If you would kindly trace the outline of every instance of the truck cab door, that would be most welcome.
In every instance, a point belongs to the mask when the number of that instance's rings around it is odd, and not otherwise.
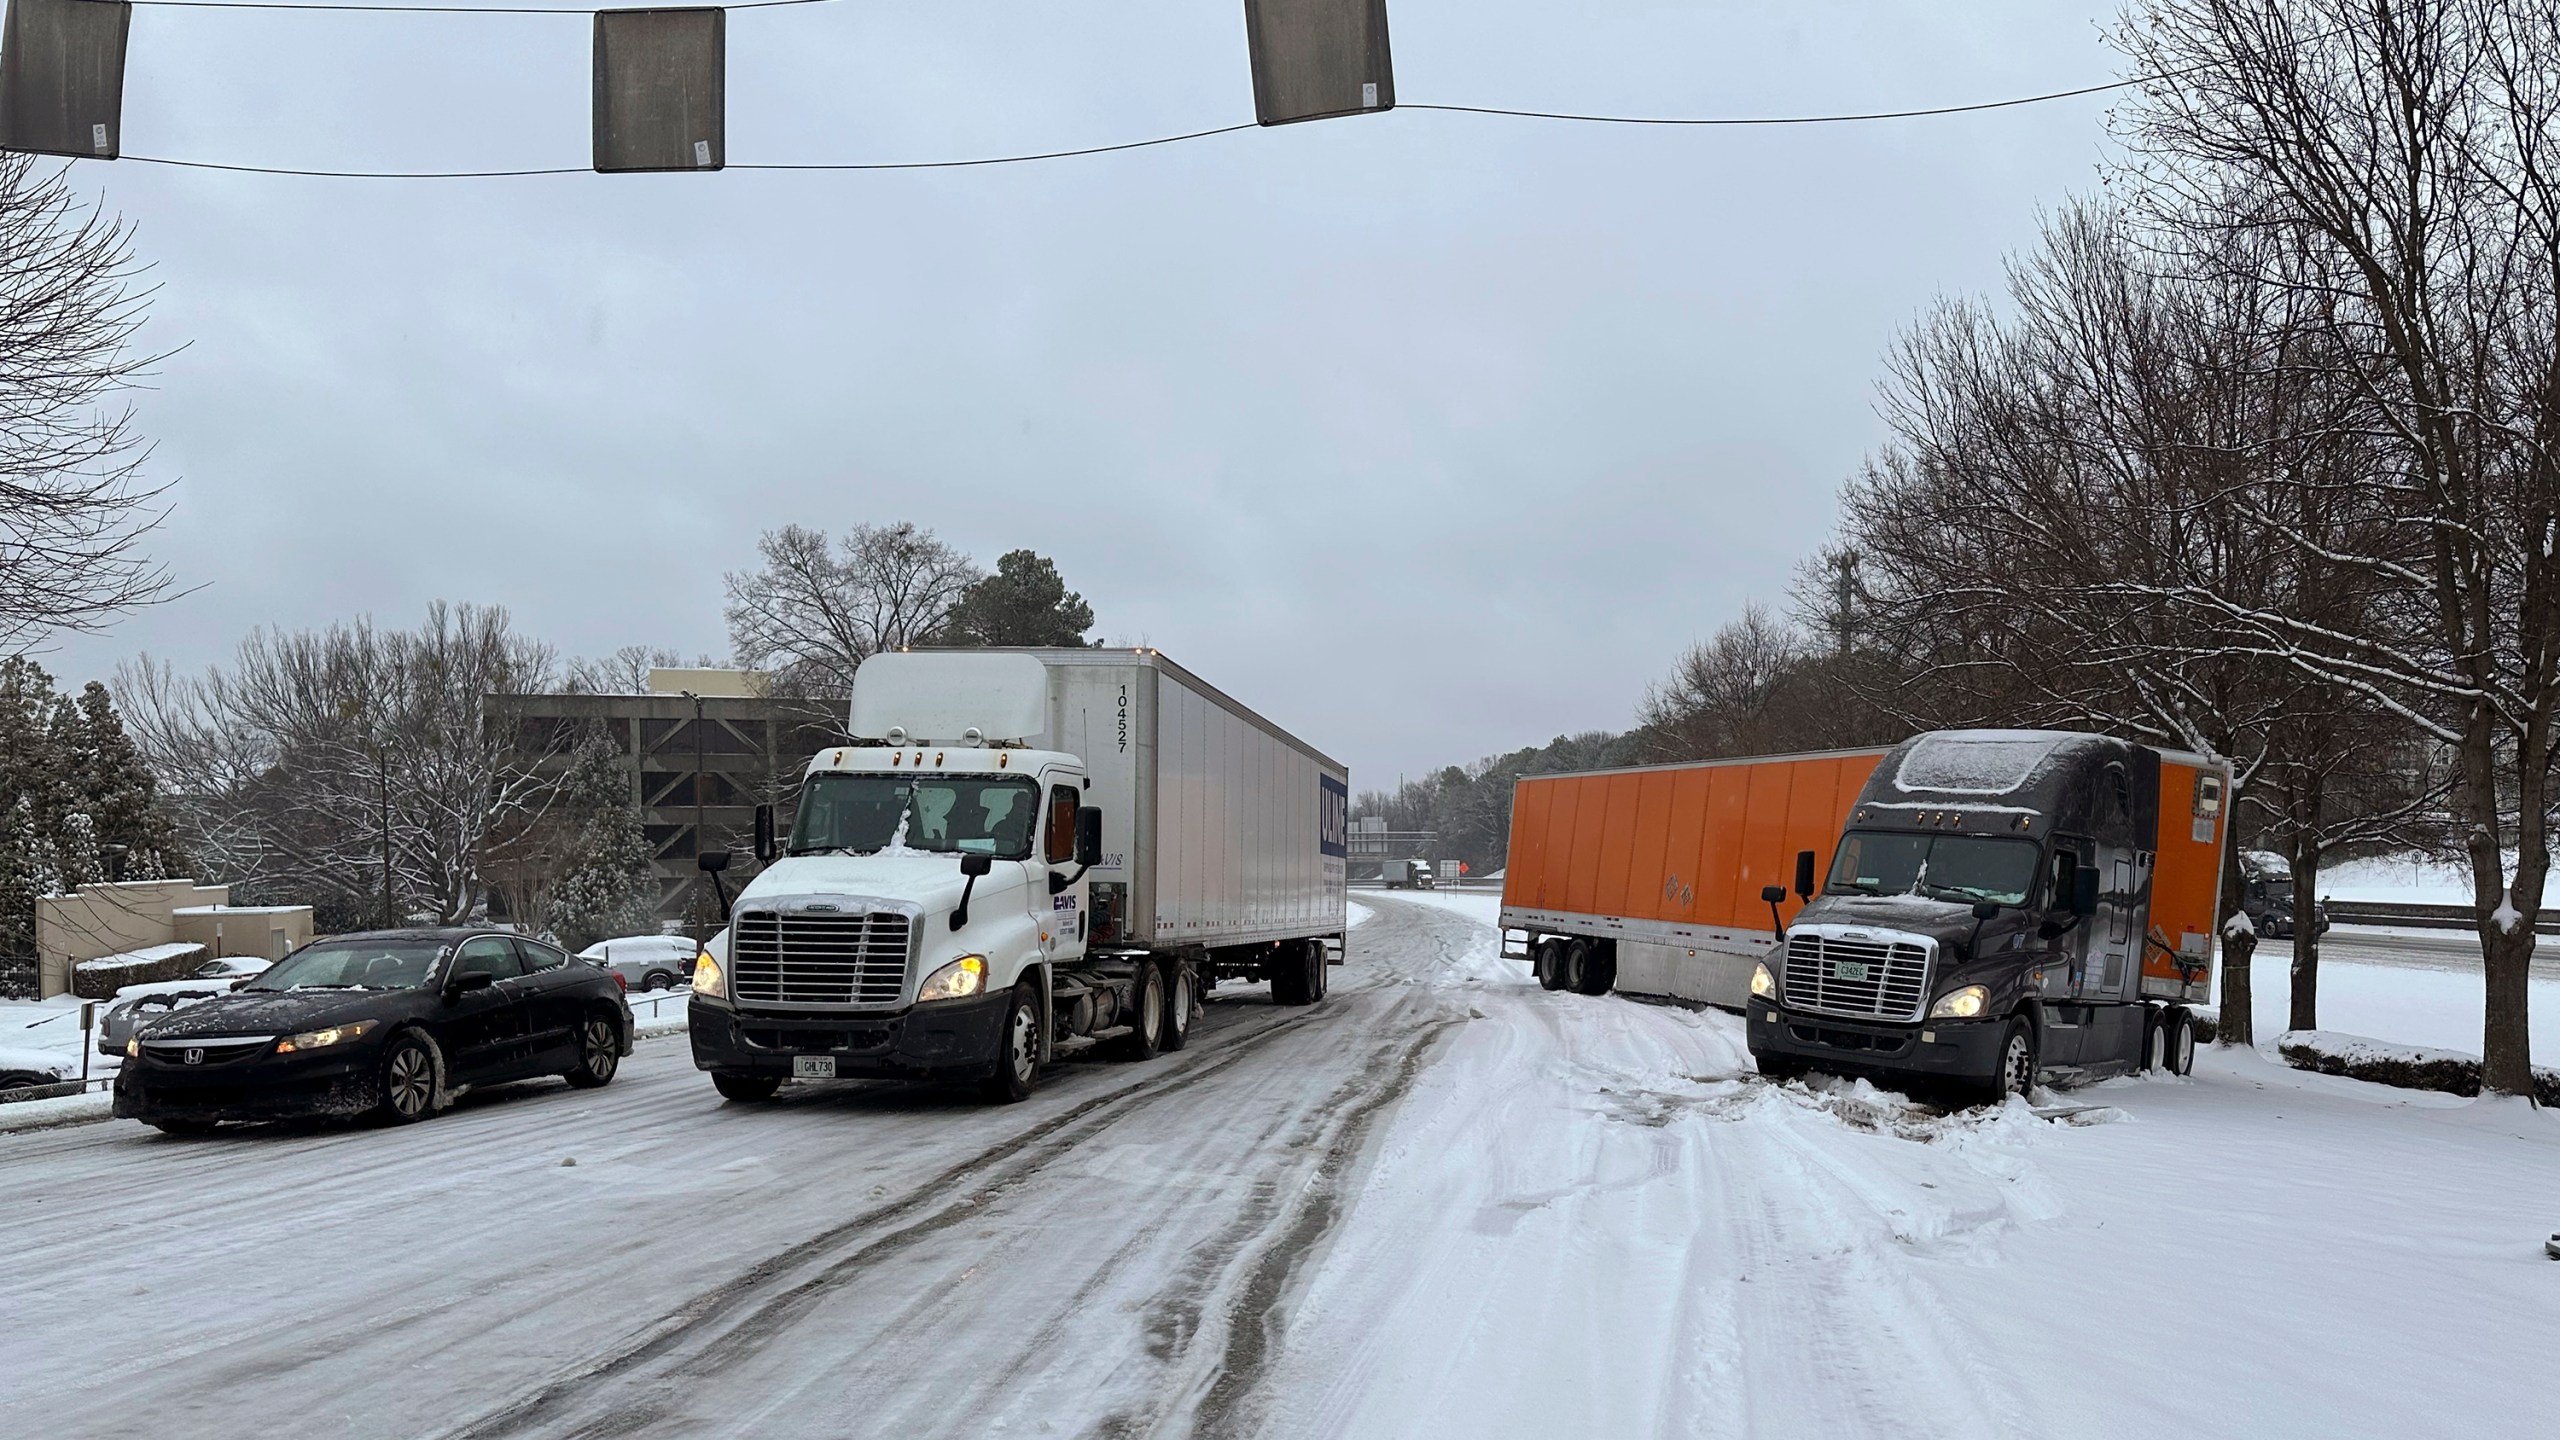
[[[2096,863],[2094,843],[2082,836],[2055,835],[2049,857],[2045,885],[2049,915],[2067,926],[2052,942],[2052,954],[2044,966],[2038,992],[2044,1003],[2045,1023],[2039,1060],[2046,1066],[2078,1064],[2085,1011],[2079,1003],[2096,934],[2105,918],[2104,875],[2101,871],[2099,914],[2073,920],[2070,895],[2078,872]]]
[[[1036,882],[1025,889],[1026,900],[1035,912],[1032,917],[1040,932],[1042,954],[1053,962],[1082,959],[1086,951],[1089,922],[1088,883],[1075,862],[1076,819],[1083,792],[1079,777],[1053,772],[1048,778]],[[1074,874],[1075,881],[1052,893],[1052,876],[1060,879]]]

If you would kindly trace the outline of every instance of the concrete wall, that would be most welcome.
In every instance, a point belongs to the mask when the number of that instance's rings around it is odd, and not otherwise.
[[[247,956],[275,960],[313,939],[313,911],[307,906],[245,907],[216,905],[181,908],[173,913],[174,939],[204,945],[210,957]]]

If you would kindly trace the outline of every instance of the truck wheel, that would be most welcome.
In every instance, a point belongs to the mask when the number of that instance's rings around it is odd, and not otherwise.
[[[2183,1007],[2170,1009],[2162,1019],[2164,1064],[2169,1073],[2182,1076],[2192,1073],[2195,1035],[2192,1016]]]
[[[1123,1059],[1142,1062],[1154,1058],[1162,1048],[1166,988],[1161,967],[1150,961],[1141,960],[1133,977],[1128,1015],[1132,1031],[1118,1046]]]
[[[2002,1105],[2010,1095],[2025,1096],[2032,1089],[2038,1068],[2033,1028],[2025,1018],[2017,1017],[2010,1020],[2003,1039],[1999,1067],[1983,1086],[1985,1103]]]
[[[1164,1005],[1160,1047],[1163,1051],[1179,1051],[1186,1045],[1195,999],[1193,975],[1189,963],[1176,959],[1165,962],[1163,987]]]
[[[1303,947],[1275,946],[1270,968],[1270,987],[1274,1003],[1295,1006],[1311,1004],[1314,998],[1310,988],[1313,977],[1306,963]]]
[[[1584,992],[1586,970],[1589,960],[1590,945],[1588,941],[1577,938],[1565,941],[1559,965],[1560,988],[1580,993]]]
[[[1580,993],[1591,996],[1604,996],[1613,988],[1616,975],[1616,965],[1613,945],[1603,942],[1586,942],[1586,950],[1581,968],[1580,984],[1576,987]]]
[[[2138,1068],[2142,1073],[2152,1073],[2165,1068],[2167,1031],[2162,1012],[2157,1009],[2146,1009],[2142,1047]]]
[[[983,1096],[994,1103],[1013,1103],[1028,1098],[1036,1083],[1040,1050],[1041,996],[1037,988],[1028,982],[1017,986],[1000,1037],[1000,1053],[993,1073],[981,1085]]]
[[[1320,1002],[1329,993],[1330,981],[1327,949],[1322,939],[1310,939],[1306,944],[1310,978],[1310,1003]]]
[[[1542,989],[1553,991],[1563,989],[1563,941],[1550,938],[1539,942],[1536,948],[1533,963],[1534,973]]]
[[[778,1076],[714,1073],[713,1080],[718,1093],[728,1100],[744,1103],[755,1103],[771,1099],[781,1086],[781,1080]]]

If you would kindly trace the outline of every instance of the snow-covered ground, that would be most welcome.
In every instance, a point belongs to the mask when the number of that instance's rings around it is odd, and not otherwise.
[[[2391,1091],[2208,1050],[2194,1078],[2111,1082],[2068,1097],[2090,1108],[2057,1122],[2014,1108],[1943,1117],[1862,1086],[1758,1081],[1730,1015],[1544,992],[1494,950],[1490,895],[1370,896],[1329,1000],[1295,1011],[1221,989],[1187,1051],[1146,1064],[1070,1062],[1026,1105],[990,1110],[953,1091],[894,1086],[795,1087],[769,1107],[722,1106],[674,1040],[645,1042],[607,1091],[510,1086],[406,1130],[286,1129],[183,1143],[119,1122],[0,1138],[14,1243],[0,1253],[0,1313],[78,1315],[14,1333],[0,1393],[12,1434],[902,1436],[2033,1437],[2534,1435],[2550,1431],[2560,1272],[2539,1247],[2560,1221],[2560,1120],[2513,1106]]]

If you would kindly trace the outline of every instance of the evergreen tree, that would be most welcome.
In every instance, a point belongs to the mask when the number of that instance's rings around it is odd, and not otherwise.
[[[173,825],[159,798],[157,782],[130,739],[106,685],[92,679],[68,708],[76,718],[67,728],[67,762],[71,780],[90,819],[96,846],[123,846],[122,878],[135,880],[163,878],[183,869],[174,850]],[[117,867],[101,863],[101,870],[116,871]]]
[[[940,643],[966,645],[1083,646],[1094,614],[1079,594],[1068,590],[1053,562],[1025,548],[1007,553],[998,561],[996,572],[967,587],[952,610],[939,639]]]

